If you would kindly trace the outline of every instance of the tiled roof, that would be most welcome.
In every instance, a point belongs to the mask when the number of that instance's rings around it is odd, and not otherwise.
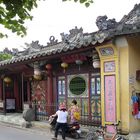
[[[102,43],[106,40],[110,39],[116,36],[131,34],[140,32],[140,3],[139,5],[135,5],[134,9],[126,16],[124,16],[120,22],[116,22],[114,19],[110,20],[110,18],[108,21],[106,16],[101,16],[97,18],[97,22],[96,23],[99,29],[98,31],[93,33],[87,34],[83,34],[83,32],[82,28],[78,29],[77,28],[70,30],[70,34],[68,35],[64,35],[62,32],[62,40],[61,42],[57,42],[54,37],[51,36],[50,41],[47,46],[43,46],[43,47],[36,42],[32,42],[29,46],[29,48],[24,51],[25,52],[20,53],[16,56],[9,60],[2,61],[0,62],[0,66],[2,66],[15,63],[22,62],[24,61],[33,59],[38,58],[45,56],[49,56],[55,54],[57,54],[78,48],[86,47],[90,44],[95,45],[98,43]]]
[[[79,42],[77,42],[77,41],[70,44],[64,43],[66,42],[61,42],[55,45],[51,46],[47,46],[44,48],[35,52],[24,55],[24,53],[18,56],[11,58],[13,59],[2,61],[0,62],[0,66],[3,66],[9,64],[16,63],[24,61],[33,59],[45,56],[47,56],[60,53],[62,52],[66,52],[70,50],[72,50],[76,48],[81,48],[83,44],[84,46],[85,47],[91,43],[89,41],[88,43],[87,37],[88,39],[91,38],[91,35],[88,35],[88,38],[87,36],[83,36]]]

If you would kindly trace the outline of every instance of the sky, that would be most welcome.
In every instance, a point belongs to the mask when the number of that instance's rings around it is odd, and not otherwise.
[[[17,48],[22,51],[25,46],[25,43],[31,43],[32,41],[36,41],[38,40],[40,45],[47,45],[47,42],[49,42],[49,38],[53,35],[58,41],[61,41],[61,38],[60,33],[64,32],[65,33],[69,34],[69,30],[73,29],[76,25],[79,28],[83,27],[83,32],[86,33],[90,33],[98,30],[95,23],[96,22],[96,18],[99,16],[107,15],[108,19],[110,19],[115,18],[117,22],[120,21],[123,16],[126,15],[133,9],[134,5],[140,3],[140,0],[94,0],[94,2],[90,7],[86,8],[85,6],[78,3],[70,2],[71,1],[66,2],[62,2],[62,0],[40,0],[38,3],[38,8],[33,9],[31,13],[34,17],[32,21],[27,21],[25,25],[26,28],[27,26],[27,35],[23,38],[20,37],[15,34],[10,32],[10,31],[5,29],[0,26],[0,30],[8,34],[9,37],[7,38],[0,39],[0,51],[2,51],[6,46],[8,49]]]

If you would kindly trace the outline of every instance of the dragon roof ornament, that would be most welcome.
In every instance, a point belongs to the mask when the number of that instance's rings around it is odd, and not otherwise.
[[[108,17],[105,15],[103,16],[98,16],[96,20],[96,24],[99,30],[106,30],[114,28],[117,26],[117,23],[115,19],[113,18],[114,19],[109,19],[107,20]]]
[[[29,43],[25,43],[26,47],[25,49],[24,47],[25,51],[24,49],[24,54],[27,54],[25,55],[30,54],[37,52],[38,52],[44,47],[38,43],[40,42],[38,41],[32,41],[32,43],[28,44]]]
[[[73,29],[69,30],[70,34],[64,34],[64,32],[60,34],[62,39],[62,42],[69,44],[74,44],[72,43],[76,44],[73,42],[78,42],[76,41],[80,42],[77,40],[82,40],[79,38],[83,38],[83,29],[82,28],[78,29],[76,25],[75,29]]]

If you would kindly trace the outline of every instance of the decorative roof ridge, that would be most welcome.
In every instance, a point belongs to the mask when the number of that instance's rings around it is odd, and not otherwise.
[[[102,31],[111,29],[115,28],[118,24],[118,22],[116,22],[115,18],[111,19],[107,19],[109,18],[105,15],[103,16],[98,16],[96,20],[96,26],[98,27],[99,31]],[[98,31],[97,30],[97,32],[98,32]]]
[[[106,15],[102,16],[98,16],[96,20],[96,24],[99,30],[94,32],[88,33],[83,33],[83,29],[81,28],[77,28],[77,26],[73,29],[69,30],[69,34],[62,33],[60,34],[62,39],[62,41],[58,42],[58,41],[54,36],[50,36],[49,43],[48,41],[46,46],[44,46],[39,44],[39,41],[33,41],[30,44],[26,43],[26,47],[24,51],[20,52],[16,49],[13,49],[12,55],[14,51],[15,56],[14,58],[3,61],[0,62],[0,66],[6,65],[7,64],[14,63],[18,62],[32,59],[37,58],[43,56],[51,55],[65,51],[65,52],[77,48],[85,47],[89,45],[90,44],[94,45],[98,43],[103,43],[104,41],[112,38],[119,35],[131,34],[140,32],[140,4],[136,4],[133,9],[134,10],[131,10],[127,16],[124,16],[120,22],[116,22],[116,20],[114,19],[108,19],[108,17]]]
[[[126,15],[124,15],[122,19],[121,19],[119,23],[126,24],[134,24],[138,22],[140,22],[140,4],[135,4],[133,9]]]

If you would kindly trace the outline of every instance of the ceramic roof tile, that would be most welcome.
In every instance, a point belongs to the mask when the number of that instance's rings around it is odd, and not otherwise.
[[[90,44],[95,45],[98,43],[103,43],[105,40],[110,39],[116,36],[120,35],[124,35],[129,34],[136,33],[140,32],[140,3],[139,5],[135,5],[134,9],[126,16],[123,17],[121,21],[117,23],[114,19],[107,19],[107,16],[99,16],[97,19],[96,23],[99,29],[99,31],[88,34],[83,34],[83,32],[82,28],[78,29],[76,26],[75,29],[70,30],[70,34],[69,35],[65,35],[64,33],[61,34],[62,38],[62,40],[63,41],[59,42],[52,36],[50,38],[50,43],[46,46],[39,45],[38,41],[28,44],[28,48],[17,56],[9,60],[2,61],[0,62],[0,66],[2,66],[13,63],[17,63],[17,62],[30,60],[36,58],[42,57],[43,56],[47,56],[63,52],[68,52],[66,51],[72,50],[76,48],[86,47]]]

